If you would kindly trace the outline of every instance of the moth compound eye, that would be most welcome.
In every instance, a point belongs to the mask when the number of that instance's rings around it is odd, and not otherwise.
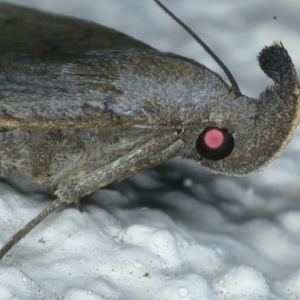
[[[203,131],[198,137],[196,144],[196,148],[199,154],[203,157],[209,160],[219,160],[224,158],[230,155],[234,147],[234,140],[233,136],[229,133],[227,129],[222,129],[215,127],[206,127]]]

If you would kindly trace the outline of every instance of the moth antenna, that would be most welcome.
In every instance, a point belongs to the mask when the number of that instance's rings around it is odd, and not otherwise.
[[[230,71],[217,55],[205,44],[202,39],[201,39],[185,24],[178,18],[165,6],[158,0],[154,0],[162,9],[186,31],[201,45],[204,49],[217,63],[222,69],[228,78],[232,86],[235,90],[241,94],[239,87]]]
[[[0,249],[0,261],[6,253],[16,244],[24,237],[45,218],[55,209],[61,204],[62,204],[62,201],[58,198],[48,206],[40,213],[9,239],[9,241],[1,248]]]

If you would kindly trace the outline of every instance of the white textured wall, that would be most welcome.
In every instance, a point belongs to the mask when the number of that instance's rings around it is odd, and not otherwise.
[[[135,176],[130,180],[112,185],[114,189],[100,191],[94,194],[91,201],[86,203],[83,214],[79,214],[73,207],[56,211],[19,243],[0,263],[0,299],[159,299],[199,299],[203,300],[236,299],[300,299],[300,138],[299,131],[282,156],[261,173],[244,178],[234,178],[214,175],[190,162],[172,162],[155,170],[144,172]],[[164,0],[165,4],[198,33],[224,61],[232,71],[244,93],[250,96],[257,96],[270,82],[260,70],[256,61],[256,55],[266,45],[270,45],[273,40],[281,40],[289,52],[300,74],[300,20],[300,2],[295,0],[212,1],[206,0]],[[144,41],[160,50],[174,52],[193,58],[219,72],[218,68],[199,46],[150,0],[20,0],[15,2],[50,11],[86,18],[117,29]],[[26,184],[27,195],[5,184],[0,182],[0,243],[4,243],[13,233],[42,210],[48,202],[40,199]]]

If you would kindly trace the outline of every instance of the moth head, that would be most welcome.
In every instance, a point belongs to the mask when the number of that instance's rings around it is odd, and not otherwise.
[[[198,161],[205,167],[215,172],[230,175],[245,175],[257,172],[267,165],[274,159],[280,155],[292,137],[300,118],[300,100],[299,83],[295,69],[288,53],[280,42],[275,42],[272,46],[264,48],[257,57],[261,68],[274,82],[273,86],[267,87],[265,91],[261,93],[258,99],[251,99],[241,95],[233,98],[229,101],[220,101],[217,112],[214,111],[215,117],[211,116],[208,122],[199,128],[194,128],[188,132],[189,137],[187,142],[192,151],[185,150],[182,156]]]

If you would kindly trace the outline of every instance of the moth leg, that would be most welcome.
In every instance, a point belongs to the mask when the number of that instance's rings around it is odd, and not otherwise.
[[[90,175],[86,182],[93,182],[95,178],[94,175],[100,174],[99,181],[99,185],[91,191],[91,192],[116,180],[124,179],[139,171],[153,167],[176,156],[182,144],[180,140],[173,142],[170,137],[166,138],[158,138],[152,147],[151,143],[154,141],[145,143],[142,147],[132,151],[125,157],[123,157],[109,165],[103,170],[102,168],[102,173],[98,170]],[[81,189],[78,189],[75,194],[73,200],[67,200],[71,198],[65,197],[63,193],[58,193],[59,192],[72,193],[75,185],[78,180],[72,180],[70,186],[63,186],[64,190],[61,189],[56,191],[58,198],[48,206],[39,214],[11,237],[7,243],[0,249],[0,259],[16,244],[32,230],[37,225],[49,215],[55,209],[64,202],[70,203],[75,201],[78,208],[80,208],[80,201],[79,191],[87,193],[86,190],[92,186],[81,186]],[[168,141],[170,144],[162,149],[155,148],[154,145],[158,146],[157,142],[164,142]],[[151,155],[149,152],[143,153],[147,148],[150,152],[150,148],[154,148]],[[133,158],[129,164],[124,162],[128,158]],[[113,163],[117,166],[115,171],[112,171]],[[139,155],[138,158],[133,157]],[[118,176],[115,176],[117,172]]]
[[[54,210],[60,205],[63,203],[59,200],[61,199],[57,199],[44,209],[44,210],[28,223],[21,229],[11,237],[8,241],[0,250],[0,261],[6,253],[16,244],[23,238],[35,227],[44,219]]]
[[[124,179],[141,170],[153,167],[176,156],[182,145],[182,143],[177,134],[158,137],[144,144],[139,148],[131,151],[126,155],[118,159],[107,166],[106,167],[91,173],[85,178],[83,180],[79,179],[72,180],[66,184],[60,184],[58,189],[54,193],[59,197],[47,207],[39,214],[9,239],[9,240],[0,250],[0,259],[16,244],[55,209],[64,202],[69,203],[75,202],[80,209],[80,198],[86,194],[90,193],[116,180]]]
[[[181,143],[182,142],[178,141],[170,146],[140,161],[134,166],[131,168],[125,171],[122,175],[122,177],[120,173],[120,178],[118,178],[118,182],[125,179],[140,171],[152,168],[177,156]]]
[[[85,178],[77,178],[65,183],[60,183],[55,193],[61,201],[68,203],[75,202],[79,208],[80,206],[79,200],[84,196],[91,193],[98,189],[107,185],[112,182],[125,178],[140,170],[154,167],[162,162],[175,157],[182,146],[182,141],[178,139],[177,133],[175,133],[157,137],[145,143],[138,148],[131,151],[127,154],[114,161],[108,165],[89,173]]]
[[[173,144],[168,147],[161,150],[157,153],[155,153],[144,159],[140,161],[135,165],[129,169],[123,171],[123,173],[119,172],[119,177],[115,180],[113,176],[111,181],[106,184],[107,185],[112,182],[117,180],[120,181],[125,179],[140,171],[152,168],[166,161],[175,157],[176,156],[181,145],[181,141],[179,141],[174,144]],[[84,212],[83,211],[81,204],[81,198],[75,200],[75,203],[77,207],[77,208],[80,212]],[[100,188],[102,186],[98,186],[94,191]]]

